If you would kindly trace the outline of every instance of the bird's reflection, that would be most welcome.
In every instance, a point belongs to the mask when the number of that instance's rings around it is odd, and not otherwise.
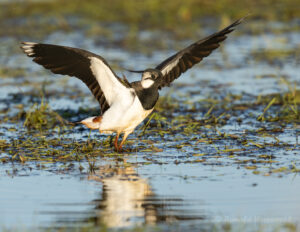
[[[95,200],[96,208],[96,214],[94,218],[89,220],[96,224],[103,224],[107,227],[111,228],[116,227],[123,227],[134,226],[143,224],[154,225],[160,222],[169,222],[185,220],[200,220],[205,217],[190,213],[183,209],[185,204],[183,200],[175,197],[165,197],[161,198],[153,192],[147,180],[138,175],[134,167],[129,165],[125,162],[119,162],[114,165],[107,165],[101,166],[97,172],[89,177],[90,179],[102,182],[102,196],[100,200]]]
[[[145,217],[145,211],[143,204],[145,198],[152,195],[149,184],[136,173],[132,167],[125,165],[117,165],[115,166],[107,165],[102,167],[93,175],[89,178],[103,182],[102,193],[102,197],[96,207],[100,211],[97,220],[101,220],[98,222],[104,223],[108,227],[123,227],[130,226],[133,222],[131,220]],[[146,217],[147,221],[151,222],[151,217]]]

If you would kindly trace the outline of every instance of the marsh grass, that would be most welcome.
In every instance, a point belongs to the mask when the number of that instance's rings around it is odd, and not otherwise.
[[[295,124],[299,122],[299,91],[290,85],[290,92],[261,96],[250,102],[241,103],[243,96],[229,94],[219,100],[211,98],[203,99],[198,102],[187,102],[184,98],[180,100],[173,100],[170,93],[161,98],[157,105],[155,112],[137,129],[136,136],[140,139],[140,144],[134,139],[129,138],[127,145],[127,155],[138,151],[147,154],[159,153],[169,149],[184,151],[193,150],[192,158],[173,161],[178,164],[184,162],[192,163],[203,162],[209,164],[209,159],[227,158],[249,170],[253,170],[254,174],[270,175],[270,173],[283,173],[298,172],[299,168],[297,163],[291,168],[285,166],[268,169],[267,173],[262,166],[277,162],[276,157],[271,159],[272,154],[265,151],[276,149],[295,150],[295,145],[283,143],[276,137],[285,133],[286,124]],[[89,162],[88,169],[90,173],[95,171],[95,159],[100,157],[114,159],[120,155],[114,152],[112,144],[113,136],[92,136],[90,132],[87,137],[79,139],[71,139],[66,134],[75,133],[83,133],[78,128],[68,125],[65,120],[58,113],[53,111],[43,99],[40,104],[34,104],[26,113],[22,107],[19,114],[25,114],[23,125],[28,129],[19,132],[17,137],[9,141],[5,140],[0,141],[0,150],[7,155],[1,158],[1,162],[18,162],[25,163],[34,161],[52,163],[80,162],[85,161]],[[224,131],[222,127],[235,122],[242,125],[243,121],[239,116],[241,111],[245,116],[254,109],[261,112],[258,118],[258,123],[253,130],[238,135]],[[73,113],[79,116],[91,111],[90,109],[81,109]],[[261,140],[255,142],[255,138],[274,138],[274,143]],[[164,141],[162,146],[153,145],[159,141]],[[245,155],[250,157],[255,154],[259,154],[253,158],[243,159]],[[197,154],[197,147],[205,150]],[[155,164],[160,162],[154,159]],[[17,124],[19,121],[11,121]]]
[[[281,78],[282,83],[288,87],[289,91],[284,93],[280,93],[272,94],[265,96],[258,96],[256,104],[267,104],[262,113],[256,120],[263,121],[273,122],[275,121],[291,123],[300,124],[300,112],[299,114],[300,106],[300,90],[296,89],[296,84],[289,83],[286,79]],[[273,107],[277,109],[269,110]],[[266,112],[270,111],[270,113]]]
[[[215,223],[211,222],[205,223],[198,225],[197,229],[200,231],[225,232],[230,232],[249,231],[258,232],[265,231],[276,232],[280,231],[289,232],[297,232],[299,226],[295,223],[291,223],[287,222],[285,223],[271,224],[266,224],[258,223],[253,225],[249,225],[249,223],[240,222],[234,223],[229,222]],[[195,230],[196,226],[190,226],[176,227],[171,225],[167,227],[155,226],[146,226],[148,225],[140,226],[135,226],[132,228],[114,229],[108,228],[104,225],[87,225],[75,228],[73,227],[60,227],[50,228],[52,227],[27,230],[21,229],[20,230],[16,229],[12,230],[8,229],[4,229],[3,231],[8,232],[28,231],[35,232],[35,231],[50,232],[58,231],[63,232],[73,231],[78,232],[150,232],[154,231],[159,232],[163,232],[170,231],[177,232],[185,230]]]
[[[8,96],[7,109],[1,110],[0,163],[11,163],[12,170],[6,171],[9,176],[19,175],[19,170],[43,169],[58,173],[94,173],[98,168],[97,162],[116,161],[132,156],[136,156],[136,165],[147,165],[190,164],[220,166],[229,165],[255,175],[271,176],[296,175],[300,172],[300,165],[296,154],[299,149],[298,139],[300,91],[296,83],[289,83],[286,78],[274,74],[271,78],[277,78],[282,86],[289,90],[267,95],[255,96],[246,99],[243,95],[218,93],[219,97],[214,95],[198,101],[191,101],[187,95],[175,100],[170,93],[180,96],[178,92],[171,92],[159,100],[154,111],[127,141],[124,154],[115,153],[112,144],[113,136],[99,135],[88,130],[68,125],[66,119],[71,119],[75,115],[82,118],[96,111],[87,107],[72,111],[53,111],[45,100],[35,104],[28,111],[20,100],[24,95],[17,94]],[[137,4],[134,0],[124,1],[119,0],[111,1],[64,1],[63,8],[60,1],[54,1],[11,3],[0,3],[0,17],[2,24],[0,36],[11,36],[17,40],[32,38],[36,41],[44,39],[53,32],[78,32],[94,38],[101,38],[94,44],[99,45],[103,37],[108,38],[109,46],[123,47],[127,50],[138,50],[144,53],[160,48],[170,49],[170,44],[166,43],[162,31],[166,31],[169,39],[198,37],[202,32],[200,25],[210,23],[210,19],[218,20],[221,28],[233,20],[252,12],[251,20],[260,19],[292,22],[295,18],[299,17],[298,0],[289,0],[284,2],[270,0],[241,2],[232,0],[199,2],[195,0],[165,2],[149,0],[142,1]],[[267,49],[249,54],[258,62],[266,62],[271,65],[280,65],[299,56],[299,49],[293,50]],[[0,68],[0,78],[21,78],[26,76],[29,70],[22,68],[10,68],[3,64]],[[147,30],[157,31],[158,36],[144,41],[148,48],[137,47],[140,32]],[[260,33],[269,31],[258,22],[252,24],[247,21],[246,33]],[[209,231],[241,231],[229,223],[212,226]],[[121,40],[114,40],[113,28],[120,23],[125,26],[126,32]],[[285,223],[269,231],[297,231],[297,225]],[[300,30],[295,22],[291,27],[271,28],[272,32],[280,33]],[[104,227],[78,227],[76,231],[112,231]],[[153,228],[139,227],[121,231],[153,231]],[[55,227],[44,231],[71,231],[75,228],[59,228]],[[239,125],[246,125],[248,129],[234,130]],[[287,142],[281,139],[286,136],[294,139]],[[12,110],[16,103],[21,105],[16,107],[17,112]],[[36,72],[34,76],[41,76],[42,72]],[[60,97],[69,94],[62,91]],[[31,91],[27,96],[34,96]],[[37,93],[34,97],[40,99]],[[256,231],[265,231],[261,228]]]
[[[235,18],[239,15],[245,15],[251,11],[263,18],[268,19],[280,18],[286,20],[299,16],[299,12],[296,6],[298,2],[295,0],[288,0],[283,3],[279,0],[273,1],[269,0],[255,1],[250,2],[233,0],[220,0],[212,2],[208,0],[196,1],[198,0],[190,0],[184,1],[176,0],[171,2],[155,0],[147,0],[141,1],[129,0],[125,2],[121,0],[116,0],[109,2],[102,0],[92,0],[83,2],[78,0],[68,0],[64,1],[64,7],[62,7],[62,2],[58,0],[52,1],[33,1],[12,3],[8,4],[2,3],[7,6],[1,17],[8,18],[19,16],[44,14],[44,16],[55,15],[57,21],[62,25],[68,26],[62,16],[79,15],[98,20],[124,22],[127,23],[143,23],[144,26],[155,25],[162,26],[160,21],[164,21],[166,26],[170,27],[181,21],[189,22],[196,18],[219,15],[228,15]],[[227,8],[229,4],[231,7]]]
[[[172,34],[168,36],[175,38],[190,38],[198,36],[194,31],[201,31],[201,26],[205,23],[209,23],[208,17],[213,18],[219,18],[221,28],[233,20],[248,15],[250,12],[253,19],[278,20],[292,20],[300,16],[300,11],[294,6],[298,5],[298,0],[288,0],[283,3],[278,0],[248,1],[226,0],[211,1],[207,0],[200,1],[194,0],[181,1],[177,0],[171,2],[167,1],[151,0],[139,1],[131,0],[127,1],[117,0],[110,2],[103,0],[92,0],[88,1],[70,0],[65,0],[62,8],[62,2],[59,0],[51,1],[36,1],[8,2],[0,3],[0,19],[3,22],[0,29],[0,35],[6,36],[10,35],[13,36],[32,37],[41,40],[52,32],[62,31],[67,32],[78,31],[79,29],[88,36],[93,35],[108,38],[112,44],[113,34],[111,29],[107,26],[121,23],[128,26],[127,32],[122,41],[116,41],[118,45],[124,46],[128,49],[135,49],[137,44],[138,35],[141,30],[152,30],[165,31]],[[251,30],[256,31],[260,31],[260,27],[254,26]],[[155,41],[159,42],[164,41],[161,39],[154,40],[155,46],[159,45]],[[167,47],[164,43],[158,46]]]
[[[0,64],[0,77],[2,78],[7,77],[11,78],[12,77],[19,78],[17,77],[22,77],[26,76],[26,70],[23,68],[19,68],[21,67],[15,68],[17,67],[13,68],[5,67],[5,66]]]
[[[25,127],[30,130],[34,129],[42,131],[40,130],[48,129],[52,128],[56,126],[62,127],[66,127],[67,121],[62,118],[59,114],[54,111],[51,110],[49,106],[44,100],[43,97],[39,106],[36,102],[26,114],[24,124]]]

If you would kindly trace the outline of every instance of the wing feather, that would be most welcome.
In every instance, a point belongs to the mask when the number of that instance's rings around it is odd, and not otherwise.
[[[173,55],[165,60],[155,68],[162,72],[163,76],[163,80],[160,86],[160,88],[165,86],[169,86],[171,82],[178,78],[179,76],[194,65],[200,62],[204,58],[210,55],[212,51],[220,46],[220,42],[224,41],[227,37],[226,35],[232,32],[236,26],[242,22],[244,18],[241,18],[233,23],[222,30],[207,37],[194,43],[186,48]]]
[[[33,61],[56,74],[75,76],[86,84],[100,105],[102,114],[108,109],[115,99],[115,95],[123,91],[130,91],[127,87],[123,85],[119,78],[112,70],[105,60],[100,56],[90,52],[80,49],[64,46],[48,44],[42,44],[30,42],[23,42],[21,47],[28,56],[33,58]],[[109,89],[109,91],[105,90],[104,86]]]

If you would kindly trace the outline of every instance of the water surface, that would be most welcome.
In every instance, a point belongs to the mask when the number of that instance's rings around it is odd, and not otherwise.
[[[43,157],[45,150],[60,150],[64,156],[75,152],[76,142],[83,144],[90,140],[105,141],[108,137],[86,129],[72,128],[61,134],[55,129],[45,130],[42,135],[31,135],[24,126],[24,118],[19,117],[21,110],[28,111],[35,103],[40,104],[42,97],[56,113],[71,113],[66,120],[75,120],[88,115],[90,110],[99,107],[83,83],[77,79],[56,76],[44,70],[18,51],[7,55],[18,43],[17,39],[0,38],[6,45],[0,60],[2,66],[11,70],[20,69],[20,73],[2,72],[0,82],[0,103],[1,117],[0,140],[12,145],[14,141],[30,139],[38,145],[21,148],[16,146],[1,147],[0,190],[0,223],[3,228],[15,229],[68,227],[105,226],[109,228],[123,228],[147,225],[160,227],[161,231],[173,226],[174,230],[182,228],[209,228],[226,223],[253,228],[262,227],[273,228],[286,223],[299,224],[300,213],[299,148],[299,127],[298,123],[262,122],[256,121],[268,103],[256,105],[258,97],[267,98],[269,94],[289,92],[291,88],[299,88],[300,78],[298,53],[291,52],[283,57],[270,57],[268,52],[275,49],[284,51],[299,50],[300,33],[294,31],[281,34],[230,35],[221,48],[178,79],[170,89],[164,89],[160,95],[172,97],[168,104],[178,105],[165,111],[155,112],[165,118],[154,118],[143,135],[141,126],[130,136],[125,147],[132,150],[120,155],[113,153],[113,148],[96,145],[90,157],[80,161],[50,160],[46,161]],[[117,47],[107,47],[93,36],[84,39],[82,32],[68,34],[57,32],[48,36],[44,42],[79,47],[90,50],[103,56],[116,68],[118,75],[124,73],[130,81],[137,80],[140,76],[124,71],[121,67],[140,69],[154,66],[174,53],[176,49],[154,50],[149,56]],[[59,138],[60,146],[43,147],[36,141]],[[209,118],[208,111],[215,105],[210,113],[224,123],[213,124],[209,120],[201,124],[202,120]],[[30,160],[31,152],[41,152],[41,161]],[[147,31],[140,34],[141,40],[158,35]],[[275,105],[269,113],[273,114],[281,107]],[[188,45],[191,41],[182,41],[181,47]],[[228,109],[222,108],[223,104],[228,104]],[[22,157],[28,158],[22,163]],[[91,162],[95,168],[91,171]]]

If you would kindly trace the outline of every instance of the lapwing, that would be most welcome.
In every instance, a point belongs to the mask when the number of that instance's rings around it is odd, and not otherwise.
[[[211,35],[192,44],[168,58],[154,68],[151,68],[140,71],[129,70],[129,71],[141,73],[141,80],[130,83],[121,79],[111,68],[104,58],[89,51],[71,47],[30,42],[23,42],[21,47],[28,57],[33,58],[33,61],[56,74],[74,76],[78,78],[86,84],[100,105],[101,114],[98,116],[89,117],[79,122],[91,129],[96,129],[103,133],[116,133],[114,145],[117,152],[121,151],[124,143],[130,133],[152,112],[159,97],[159,90],[169,85],[183,73],[212,53],[227,37],[243,19],[243,17],[218,32]],[[118,144],[120,134],[123,134],[122,142]]]

